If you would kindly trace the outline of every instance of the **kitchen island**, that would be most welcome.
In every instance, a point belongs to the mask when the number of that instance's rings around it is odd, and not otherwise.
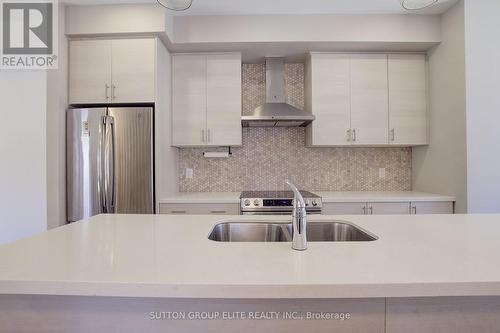
[[[211,241],[207,238],[214,225],[224,221],[253,222],[257,221],[290,222],[289,217],[137,215],[101,215],[33,237],[0,247],[0,321],[8,326],[19,324],[35,327],[42,322],[60,329],[75,328],[75,322],[92,321],[94,331],[99,332],[99,324],[117,329],[145,325],[144,332],[162,332],[168,326],[178,332],[202,331],[217,327],[217,331],[275,331],[281,329],[291,332],[307,329],[319,331],[335,328],[340,332],[423,332],[439,323],[442,332],[470,332],[467,327],[475,327],[475,332],[494,332],[500,324],[500,215],[345,216],[310,216],[310,223],[335,220],[347,221],[376,236],[378,240],[371,242],[310,242],[308,251],[301,252],[293,251],[289,243],[228,243]],[[198,318],[190,320],[151,320],[148,316],[178,312],[223,313],[227,310],[240,312],[273,311],[280,313],[334,312],[351,314],[349,320],[307,320],[303,318],[272,320],[251,320],[242,325],[238,319]],[[35,308],[28,317],[24,316],[25,311]]]

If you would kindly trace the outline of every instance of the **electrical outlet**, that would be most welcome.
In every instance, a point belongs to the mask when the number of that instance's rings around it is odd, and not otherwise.
[[[194,172],[192,168],[186,168],[185,173],[185,178],[188,179],[193,179],[194,175]]]
[[[386,168],[379,168],[379,179],[385,179],[386,177]]]

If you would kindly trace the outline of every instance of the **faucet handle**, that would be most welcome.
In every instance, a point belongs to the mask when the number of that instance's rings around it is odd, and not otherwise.
[[[306,208],[306,205],[304,199],[302,195],[298,189],[294,184],[287,180],[286,183],[291,189],[294,193],[295,199],[295,201],[298,205],[297,209],[298,208]]]

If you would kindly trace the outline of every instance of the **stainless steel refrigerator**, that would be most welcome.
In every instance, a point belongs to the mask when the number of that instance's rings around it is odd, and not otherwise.
[[[105,107],[103,108],[91,108],[69,109],[67,113],[67,187],[68,221],[73,222],[102,213],[137,214],[154,214],[154,174],[153,107]]]

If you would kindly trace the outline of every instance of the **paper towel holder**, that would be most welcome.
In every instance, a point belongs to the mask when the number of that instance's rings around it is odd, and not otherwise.
[[[203,152],[203,157],[208,158],[227,158],[232,157],[232,153],[230,145],[227,152]]]

